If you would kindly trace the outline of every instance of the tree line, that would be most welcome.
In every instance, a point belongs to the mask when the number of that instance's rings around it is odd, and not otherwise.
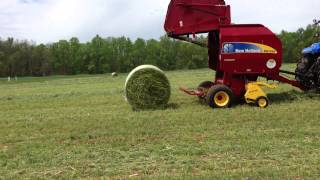
[[[188,43],[178,41],[164,36],[157,40],[154,39],[146,40],[139,38],[133,41],[125,37],[114,38],[114,37],[103,38],[97,35],[90,42],[84,43],[79,42],[79,39],[74,37],[69,40],[60,40],[59,42],[47,44],[37,44],[31,41],[23,41],[10,38],[4,40],[0,38],[0,76],[37,76],[60,75],[91,74],[98,74],[116,72],[124,73],[128,72],[137,66],[143,64],[150,64],[155,65],[165,70],[190,69],[202,68],[207,67],[207,49]],[[314,42],[313,36],[316,30],[316,26],[310,25],[306,28],[302,28],[294,32],[290,32],[282,31],[279,36],[283,43],[283,56],[284,62],[297,62],[301,55],[301,50]],[[200,41],[206,41],[205,37],[200,37]]]
[[[152,39],[147,41],[139,38],[133,42],[129,38],[123,37],[115,38],[111,37],[107,38],[102,38],[98,35],[89,42],[85,43],[80,43],[77,37],[69,40],[60,40],[59,42],[43,45],[45,44],[36,45],[35,43],[27,41],[20,41],[9,38],[6,40],[0,40],[0,76],[36,76],[59,75],[90,74],[98,74],[114,72],[128,72],[137,66],[143,64],[150,64],[155,65],[165,70],[188,69],[202,68],[207,66],[207,53],[205,49],[188,43],[183,43],[164,36],[158,40]]]

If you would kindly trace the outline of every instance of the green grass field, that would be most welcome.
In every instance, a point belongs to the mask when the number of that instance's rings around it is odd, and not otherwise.
[[[174,179],[293,179],[316,179],[320,177],[320,96],[303,93],[288,85],[281,85],[275,90],[268,90],[272,104],[266,109],[260,109],[246,104],[238,105],[232,109],[214,110],[198,103],[197,98],[190,97],[178,91],[179,86],[196,87],[201,81],[213,79],[214,71],[204,70],[166,72],[172,84],[172,95],[170,108],[165,110],[133,112],[123,97],[123,88],[126,74],[113,78],[109,75],[87,76],[60,76],[44,78],[24,78],[7,83],[5,79],[0,79],[0,179],[40,179],[101,178],[127,179],[131,177],[140,178],[161,179],[170,177]],[[285,69],[291,69],[294,67],[286,65]]]

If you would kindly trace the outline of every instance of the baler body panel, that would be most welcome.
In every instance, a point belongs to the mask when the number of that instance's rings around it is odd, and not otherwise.
[[[222,71],[227,73],[238,74],[254,74],[264,76],[275,74],[279,74],[279,70],[281,66],[282,62],[282,47],[281,42],[274,33],[267,28],[262,25],[231,25],[229,26],[220,27],[220,61],[218,71]],[[276,63],[272,66],[268,66],[268,62],[272,62],[271,61]]]

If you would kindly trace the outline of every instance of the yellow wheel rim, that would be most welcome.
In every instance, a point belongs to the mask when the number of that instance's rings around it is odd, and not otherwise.
[[[258,103],[259,107],[263,107],[262,108],[266,107],[268,103],[266,99],[264,98],[262,98],[258,100]]]
[[[214,97],[214,101],[217,106],[222,107],[227,106],[230,100],[230,99],[229,95],[225,92],[224,91],[220,91],[219,93],[218,91]]]

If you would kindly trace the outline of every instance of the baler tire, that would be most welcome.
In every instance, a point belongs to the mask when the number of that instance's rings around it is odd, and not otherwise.
[[[201,83],[200,83],[198,87],[198,90],[205,90],[205,95],[207,94],[209,90],[214,84],[213,82],[209,81],[205,81]],[[198,96],[199,100],[201,103],[205,102],[206,96]]]
[[[262,97],[264,96],[257,98],[256,105],[261,108],[267,108],[269,105],[269,99],[266,97]]]
[[[210,88],[206,97],[206,100],[209,106],[213,108],[229,108],[232,106],[234,99],[234,95],[232,91],[228,86],[222,85],[214,85],[214,86]]]

